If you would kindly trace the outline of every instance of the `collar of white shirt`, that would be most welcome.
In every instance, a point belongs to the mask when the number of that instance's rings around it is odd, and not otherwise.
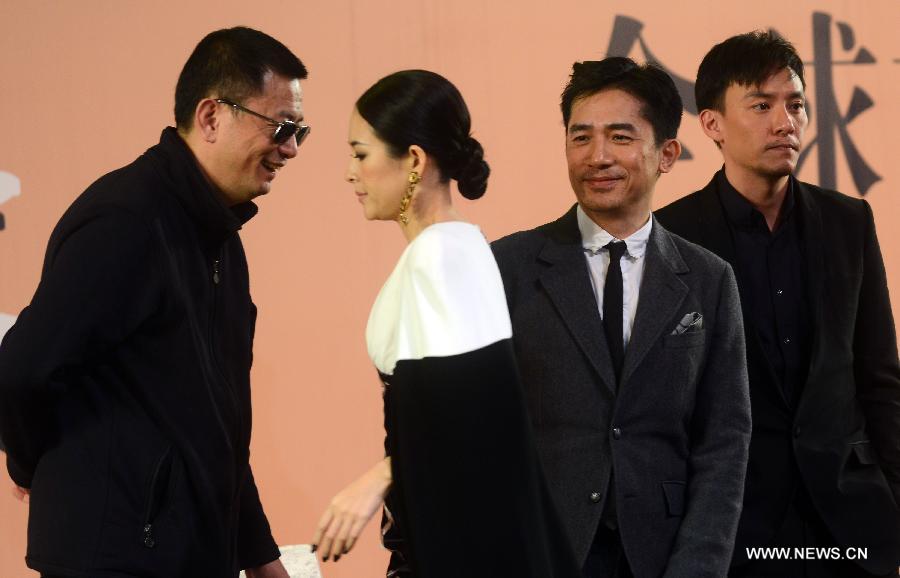
[[[647,222],[639,229],[625,239],[617,239],[589,218],[579,204],[576,209],[577,215],[577,222],[581,235],[583,247],[593,254],[598,254],[610,241],[619,240],[626,242],[627,256],[632,260],[638,260],[644,255],[652,227],[653,221],[652,217],[648,218]]]

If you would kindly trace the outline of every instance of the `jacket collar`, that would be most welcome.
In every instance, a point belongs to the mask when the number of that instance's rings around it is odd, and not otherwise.
[[[721,198],[723,182],[727,184],[723,169],[718,171],[707,185],[697,193],[700,216],[700,244],[712,251],[736,267],[736,261],[734,241],[729,226],[729,219]],[[792,210],[799,220],[803,242],[804,253],[807,263],[811,291],[810,297],[812,301],[817,301],[820,295],[816,289],[821,287],[824,265],[819,245],[824,237],[824,231],[819,210],[812,196],[808,186],[791,175],[789,184],[792,200]]]
[[[724,180],[724,168],[716,173],[708,184],[698,192],[700,232],[697,242],[730,263],[734,268],[736,264],[736,257],[734,243],[728,221],[718,193],[718,184],[719,174]]]
[[[640,365],[654,343],[658,342],[665,331],[671,330],[674,319],[677,323],[677,314],[689,292],[688,286],[679,276],[689,274],[690,270],[670,235],[659,223],[654,222],[647,247],[646,257],[637,310],[634,321],[631,339],[626,350],[620,387],[627,387],[628,380]]]
[[[145,153],[169,185],[170,192],[175,195],[194,223],[200,236],[211,245],[219,245],[236,232],[257,213],[258,208],[252,201],[229,207],[222,201],[218,193],[202,172],[196,158],[173,126],[167,127],[162,132],[159,143]]]
[[[577,220],[576,205],[559,219],[542,227],[547,239],[537,258],[549,266],[540,276],[541,282],[578,344],[610,391],[615,392],[617,387],[610,356],[584,256],[581,235]],[[647,245],[644,278],[641,285],[640,299],[631,340],[626,353],[621,382],[624,386],[677,311],[689,291],[679,275],[688,273],[689,269],[667,231],[654,220]]]
[[[618,388],[610,355],[584,255],[575,206],[559,219],[540,228],[547,238],[536,259],[548,266],[541,273],[539,279],[565,324],[608,390],[614,394]]]

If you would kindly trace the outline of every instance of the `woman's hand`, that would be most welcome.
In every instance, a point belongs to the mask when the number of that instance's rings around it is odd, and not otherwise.
[[[320,519],[312,544],[312,551],[321,550],[322,560],[327,562],[332,553],[335,561],[351,550],[363,528],[378,510],[391,483],[390,457],[386,457],[372,468],[333,497],[328,507]]]

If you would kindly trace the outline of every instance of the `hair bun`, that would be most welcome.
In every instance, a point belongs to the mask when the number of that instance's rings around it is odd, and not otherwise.
[[[475,139],[467,136],[461,146],[459,167],[453,177],[457,180],[459,191],[465,198],[473,200],[482,197],[486,190],[487,180],[490,174],[490,168],[483,158],[484,154],[481,144]]]

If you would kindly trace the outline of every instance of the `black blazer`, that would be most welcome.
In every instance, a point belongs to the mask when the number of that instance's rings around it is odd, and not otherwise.
[[[610,469],[614,465],[616,505],[624,548],[636,578],[659,576],[722,577],[727,571],[739,514],[750,432],[749,404],[743,332],[736,284],[731,267],[711,253],[670,234],[656,222],[652,227],[633,333],[627,349],[618,395],[610,358],[573,208],[558,221],[498,240],[493,245],[505,286],[513,327],[513,339],[543,468],[579,561],[584,563],[603,511]],[[682,317],[694,311],[703,315],[703,326],[682,334],[672,334]]]
[[[795,180],[796,208],[802,232],[813,335],[808,376],[798,404],[793,410],[784,398],[752,325],[747,323],[747,348],[754,424],[744,506],[735,549],[735,564],[747,561],[745,547],[766,546],[778,528],[797,485],[802,483],[830,531],[842,547],[868,547],[868,558],[857,562],[868,571],[880,575],[896,569],[900,561],[900,376],[894,323],[887,289],[885,271],[875,231],[871,208],[866,202]],[[674,232],[714,252],[734,265],[735,249],[714,179],[704,188],[654,213],[658,220]]]

